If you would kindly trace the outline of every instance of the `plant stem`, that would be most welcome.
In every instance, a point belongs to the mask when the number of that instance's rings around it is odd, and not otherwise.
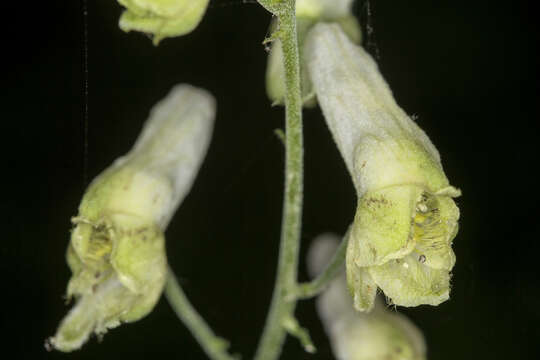
[[[229,345],[227,341],[215,335],[203,319],[193,307],[187,298],[170,267],[168,273],[168,277],[165,289],[166,298],[177,315],[190,331],[201,346],[210,359],[215,360],[237,360],[236,358],[228,354],[227,349]]]
[[[303,195],[303,147],[301,94],[299,68],[299,57],[296,28],[295,0],[280,1],[279,10],[276,14],[279,20],[279,26],[278,35],[282,45],[286,87],[285,102],[285,142],[286,146],[285,165],[285,185],[280,248],[276,281],[270,308],[263,333],[255,356],[255,360],[274,360],[279,357],[287,332],[284,326],[285,322],[293,317],[296,304],[296,300],[287,299],[286,295],[292,293],[296,287],[298,265]]]
[[[330,261],[326,266],[322,273],[321,273],[313,280],[306,283],[298,284],[296,289],[291,296],[293,298],[298,300],[301,299],[309,299],[321,293],[332,280],[343,271],[343,264],[345,260],[347,246],[350,232],[347,232],[338,248]]]

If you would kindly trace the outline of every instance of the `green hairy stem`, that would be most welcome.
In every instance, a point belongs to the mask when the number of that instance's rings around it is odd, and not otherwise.
[[[171,269],[169,268],[168,273],[168,277],[165,289],[165,294],[172,308],[181,320],[192,333],[210,359],[215,360],[234,360],[237,359],[227,353],[228,343],[227,341],[215,335],[210,327],[206,324],[204,320],[190,303],[178,282]]]
[[[276,8],[269,8],[278,15],[279,23],[277,34],[282,43],[286,90],[285,97],[285,143],[286,147],[285,170],[285,189],[283,211],[281,240],[276,281],[270,309],[255,358],[257,360],[270,360],[278,358],[284,342],[287,331],[283,324],[293,317],[296,301],[287,298],[287,294],[293,293],[296,288],[302,209],[303,185],[303,145],[302,122],[302,107],[299,68],[299,56],[296,31],[295,0],[288,1],[280,1]]]

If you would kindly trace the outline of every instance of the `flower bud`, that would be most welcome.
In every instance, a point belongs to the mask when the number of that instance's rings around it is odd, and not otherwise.
[[[120,28],[124,31],[128,32],[134,30],[144,32],[152,35],[155,46],[163,39],[167,37],[173,37],[183,35],[189,33],[199,24],[208,5],[209,0],[119,0],[117,1],[127,9],[121,16],[119,23]]]
[[[362,48],[352,43],[339,26],[331,24],[318,24],[310,32],[306,40],[305,57],[314,88],[329,128],[351,174],[358,196],[358,205],[347,250],[346,264],[348,285],[354,296],[355,307],[361,311],[369,311],[373,305],[378,286],[395,305],[414,306],[422,304],[437,305],[449,298],[450,272],[455,262],[455,256],[450,246],[457,232],[459,212],[452,198],[460,195],[460,191],[450,186],[441,165],[439,154],[427,136],[396,103],[375,62]]]
[[[71,351],[80,348],[92,333],[102,334],[124,322],[136,321],[150,312],[158,301],[166,281],[167,265],[164,232],[174,212],[191,187],[209,145],[215,113],[215,102],[212,96],[204,90],[185,85],[179,85],[174,88],[168,96],[154,107],[133,149],[126,155],[117,159],[111,166],[93,180],[83,196],[78,215],[72,219],[74,226],[67,252],[67,261],[72,273],[67,289],[67,298],[76,298],[76,304],[62,322],[55,336],[48,340],[47,346],[62,351]]]
[[[296,0],[296,14],[300,17],[309,17],[315,19],[337,19],[349,15],[351,12],[352,4],[354,0]]]
[[[297,31],[300,59],[300,74],[303,105],[307,107],[312,107],[316,105],[316,100],[314,96],[310,79],[304,62],[303,51],[303,46],[305,38],[310,29],[318,22],[334,22],[339,24],[354,43],[360,43],[361,39],[361,31],[357,20],[351,13],[352,0],[297,0],[296,5]],[[273,42],[269,53],[266,74],[266,88],[268,96],[274,104],[283,104],[285,92],[285,72],[283,62],[283,53],[280,40],[276,38]],[[277,28],[277,22],[275,19],[271,26],[272,33]]]
[[[317,311],[322,321],[334,353],[338,360],[421,360],[426,359],[426,348],[423,335],[413,323],[403,315],[387,310],[379,300],[371,313],[359,313],[354,310],[353,303],[348,293],[345,276],[340,276],[331,282],[327,289],[320,296],[317,300]],[[338,246],[338,238],[332,235],[326,234],[320,236],[315,240],[308,253],[308,263],[311,275],[316,275],[330,259]]]

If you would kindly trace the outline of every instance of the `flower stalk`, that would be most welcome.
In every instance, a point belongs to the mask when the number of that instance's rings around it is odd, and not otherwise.
[[[332,257],[325,267],[323,271],[317,271],[317,276],[310,282],[298,284],[296,291],[290,296],[298,299],[308,299],[316,296],[323,292],[335,278],[337,276],[344,270],[343,265],[345,261],[346,251],[350,234],[349,230],[334,253]]]
[[[210,359],[215,360],[238,360],[238,358],[228,354],[227,350],[229,345],[228,341],[215,335],[212,330],[191,304],[182,289],[172,271],[169,267],[167,282],[165,288],[165,294],[171,306],[177,315],[189,330],[201,346]]]

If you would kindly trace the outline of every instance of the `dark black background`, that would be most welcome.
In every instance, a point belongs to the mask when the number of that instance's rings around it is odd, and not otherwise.
[[[3,351],[23,359],[206,359],[195,340],[175,317],[164,298],[147,318],[111,331],[100,344],[93,338],[82,350],[68,355],[44,352],[43,344],[68,309],[61,298],[70,275],[64,259],[70,225],[87,182],[131,147],[152,105],[176,83],[186,82],[209,89],[218,99],[218,114],[212,145],[194,186],[167,231],[168,258],[189,297],[218,334],[230,339],[233,350],[250,360],[262,328],[272,290],[278,247],[283,177],[283,149],[272,130],[282,126],[283,110],[270,107],[264,91],[265,52],[262,44],[271,16],[255,3],[244,4],[239,0],[214,0],[199,27],[190,35],[165,41],[156,49],[144,35],[121,32],[116,25],[122,8],[113,0],[88,1],[88,99],[84,98],[83,67],[83,20],[80,1],[17,2],[4,6],[3,21],[3,126],[3,218],[0,274],[2,281],[1,323]],[[418,115],[418,122],[439,149],[448,178],[465,194],[457,200],[462,213],[461,228],[454,245],[457,256],[451,300],[437,307],[399,308],[425,332],[430,359],[532,359],[539,339],[538,266],[540,223],[538,219],[538,123],[536,87],[537,79],[537,30],[532,9],[526,1],[372,1],[371,18],[374,30],[367,47],[374,54],[399,103],[408,113]],[[350,180],[318,109],[305,111],[305,204],[302,242],[302,260],[313,236],[325,231],[342,233],[353,217],[356,199]],[[332,359],[331,350],[315,313],[313,300],[299,303],[297,314],[302,324],[308,327],[320,352],[313,356],[304,353],[294,338],[287,341],[282,359]],[[84,152],[84,103],[88,100],[88,156]],[[366,19],[366,9],[358,4],[356,14]],[[306,281],[304,260],[300,277]]]

